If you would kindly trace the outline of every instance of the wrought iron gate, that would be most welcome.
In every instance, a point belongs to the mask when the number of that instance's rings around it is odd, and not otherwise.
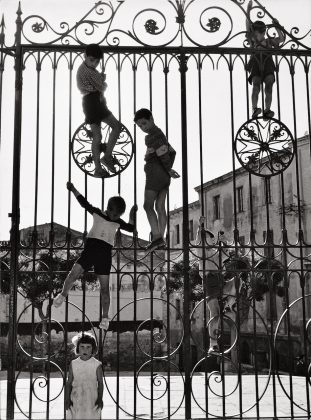
[[[13,160],[7,182],[12,192],[10,240],[1,242],[1,296],[8,301],[9,320],[2,323],[1,336],[7,336],[7,419],[22,413],[26,417],[67,418],[62,406],[68,363],[72,358],[70,341],[72,332],[92,330],[98,339],[98,358],[104,362],[105,398],[112,403],[103,411],[103,418],[310,418],[310,204],[310,50],[307,35],[300,36],[298,30],[283,28],[286,39],[279,50],[269,50],[276,64],[274,96],[275,118],[250,118],[250,91],[247,68],[250,56],[256,52],[245,42],[245,29],[236,30],[234,19],[246,19],[245,0],[227,0],[227,7],[204,6],[198,1],[177,1],[152,7],[136,10],[126,2],[113,3],[100,1],[76,24],[61,23],[57,31],[42,16],[29,16],[23,20],[21,7],[17,12],[15,43],[10,48],[5,41],[5,25],[2,19],[0,38],[0,119],[1,155]],[[132,239],[119,234],[115,248],[112,276],[113,315],[109,334],[98,330],[100,305],[92,273],[85,275],[77,288],[80,301],[69,298],[64,310],[57,313],[51,304],[74,260],[82,249],[88,226],[87,214],[78,213],[64,187],[67,180],[75,182],[89,199],[104,206],[108,195],[119,193],[131,203],[140,203],[143,192],[143,153],[142,138],[132,121],[135,110],[142,106],[149,107],[177,151],[177,162],[182,172],[181,181],[170,187],[167,248],[150,254],[144,252],[144,241],[140,239],[141,221]],[[124,126],[114,153],[121,163],[116,175],[102,181],[92,178],[93,172],[89,127],[84,124],[74,79],[76,68],[83,59],[84,45],[99,42],[105,54],[101,64],[107,74],[109,103]],[[216,299],[218,312],[214,318],[209,316],[210,297],[208,287],[211,277],[222,286],[223,294]],[[273,37],[275,29],[271,14],[256,0],[251,17],[265,20]],[[209,164],[231,169],[211,177]],[[214,165],[210,144],[221,143]],[[171,209],[170,202],[179,194],[181,209]],[[212,338],[217,339],[219,350],[208,352]],[[121,14],[130,28],[119,28],[118,19]],[[192,233],[196,224],[198,228],[197,241]],[[102,126],[103,138],[107,136],[108,127]],[[194,186],[199,200],[192,200]],[[77,219],[84,232],[77,232]],[[14,122],[8,110],[14,110]]]

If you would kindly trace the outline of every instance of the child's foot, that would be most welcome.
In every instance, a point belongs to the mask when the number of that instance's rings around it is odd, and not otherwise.
[[[208,351],[209,356],[210,355],[218,355],[220,354],[220,350],[218,345],[211,345]]]
[[[94,172],[94,177],[100,178],[104,178],[109,176],[108,170],[107,172],[105,169],[101,168],[96,168]]]
[[[261,108],[257,108],[257,107],[253,109],[252,119],[253,117],[253,119],[258,117],[261,113],[262,112]]]
[[[102,318],[101,323],[100,321],[99,328],[100,328],[107,331],[109,328],[110,319],[108,318]]]
[[[274,114],[275,113],[271,110],[265,109],[267,110],[264,110],[263,117],[265,120],[269,120],[267,119],[273,118]]]
[[[53,300],[53,306],[56,308],[60,307],[66,299],[65,295],[64,297],[61,293],[57,295]]]
[[[112,157],[108,158],[105,156],[103,156],[100,160],[103,165],[107,167],[110,172],[115,173],[116,171],[115,167],[114,166],[114,162]]]
[[[151,252],[160,247],[161,247],[165,246],[165,242],[162,237],[158,237],[150,242],[145,248],[145,250]]]

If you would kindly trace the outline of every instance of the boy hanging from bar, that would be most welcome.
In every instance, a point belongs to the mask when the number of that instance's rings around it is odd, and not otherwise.
[[[258,107],[258,99],[261,88],[261,84],[264,83],[265,91],[265,108],[262,116],[266,119],[273,118],[274,114],[271,108],[273,85],[275,81],[275,77],[274,75],[276,68],[271,53],[265,52],[265,49],[279,48],[280,44],[284,43],[285,37],[276,18],[272,20],[278,36],[272,38],[266,35],[267,26],[263,21],[256,21],[252,23],[250,19],[250,12],[253,6],[252,4],[252,0],[250,0],[247,7],[246,28],[246,36],[249,43],[250,47],[258,49],[258,53],[253,54],[250,59],[247,66],[247,70],[250,74],[248,79],[249,83],[253,85],[251,100],[253,109],[252,118],[256,118],[260,115],[262,111],[260,107]]]
[[[146,250],[150,252],[154,250],[165,246],[164,236],[167,222],[167,217],[165,203],[171,178],[177,178],[180,176],[172,167],[176,154],[175,150],[171,147],[164,133],[155,125],[152,113],[149,109],[142,108],[135,113],[134,122],[147,134],[145,137],[145,143],[147,147],[145,158],[146,163],[144,168],[146,176],[145,192],[144,201],[144,206],[151,229],[151,242],[147,245]]]
[[[220,259],[227,259],[227,255],[223,250],[226,246],[227,241],[223,231],[219,231],[217,237],[209,230],[205,228],[206,217],[201,216],[199,220],[199,225],[196,240],[198,247],[199,269],[203,276],[203,280],[205,284],[207,308],[209,312],[207,325],[209,334],[209,344],[208,355],[216,355],[220,354],[220,349],[218,343],[218,339],[220,335],[221,321],[221,310],[219,301],[226,297],[226,309],[230,310],[235,301],[234,294],[235,296],[234,274],[227,273],[223,274],[219,265]]]
[[[94,177],[104,177],[109,176],[109,172],[102,167],[101,163],[112,173],[117,172],[114,165],[115,161],[112,157],[112,152],[116,143],[122,128],[122,124],[116,119],[107,106],[104,92],[107,88],[106,75],[96,70],[103,55],[99,45],[95,44],[91,44],[86,47],[84,62],[79,66],[76,77],[77,81],[77,85],[82,95],[82,105],[85,116],[85,122],[90,125],[92,133],[92,153],[95,166]],[[111,129],[105,151],[104,156],[100,159],[101,147],[101,121],[107,124]]]
[[[131,209],[129,216],[129,222],[127,223],[119,217],[124,213],[126,206],[124,199],[119,196],[111,197],[108,201],[106,211],[102,211],[98,208],[92,206],[79,192],[71,182],[67,182],[67,189],[73,193],[80,205],[90,213],[93,217],[93,225],[87,236],[86,243],[79,259],[76,261],[66,279],[61,292],[53,299],[53,304],[56,308],[62,305],[75,281],[82,276],[84,272],[90,270],[94,265],[94,271],[98,278],[100,285],[100,290],[102,302],[102,317],[99,327],[108,331],[109,323],[108,315],[110,303],[109,278],[112,262],[112,250],[114,243],[115,235],[118,228],[130,232],[134,232],[137,207],[135,204]]]

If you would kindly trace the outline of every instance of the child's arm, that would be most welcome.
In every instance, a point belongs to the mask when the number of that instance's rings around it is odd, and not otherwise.
[[[133,205],[130,211],[129,220],[129,221],[127,224],[123,219],[119,219],[120,229],[130,232],[134,232],[136,223],[136,213],[138,209],[137,205]]]
[[[77,199],[77,200],[81,206],[87,210],[90,214],[97,213],[101,213],[100,210],[92,206],[80,192],[74,187],[73,183],[69,182],[67,182],[67,189],[73,193]]]
[[[252,45],[252,30],[250,16],[250,11],[252,7],[252,0],[250,0],[248,4],[246,14],[247,12],[246,19],[246,37],[250,45]]]
[[[65,395],[65,410],[69,410],[71,406],[73,404],[71,400],[71,395],[73,378],[72,365],[72,363],[70,363],[67,381],[66,380]]]
[[[277,19],[273,19],[272,21],[277,32],[278,36],[279,37],[272,38],[270,39],[273,46],[276,48],[285,41],[285,36],[283,32],[280,28],[281,28]]]
[[[169,146],[165,144],[157,148],[155,151],[162,164],[168,173],[172,178],[177,178],[181,176],[176,172],[176,171],[171,168],[172,167],[172,163],[169,152]]]
[[[98,91],[105,91],[107,87],[107,83],[106,82],[105,83],[106,77],[105,73],[101,73],[94,69],[93,71],[89,72],[88,77],[89,75],[89,80],[92,86]]]
[[[98,393],[98,397],[95,403],[95,406],[97,406],[99,410],[103,408],[103,376],[102,365],[99,365],[97,368],[96,372],[97,380],[98,388],[97,386]]]
[[[136,215],[138,208],[138,207],[139,206],[136,205],[132,206],[132,207],[130,211],[129,218],[129,222],[127,223],[134,225],[136,224]]]
[[[73,183],[69,182],[67,182],[66,186],[68,190],[72,192],[75,196],[75,197],[79,197],[77,196],[81,195],[78,190],[74,187]]]

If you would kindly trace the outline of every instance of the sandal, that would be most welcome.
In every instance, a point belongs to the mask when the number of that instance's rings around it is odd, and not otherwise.
[[[261,113],[262,112],[261,108],[257,108],[257,107],[253,109],[252,119],[253,117],[253,119],[258,117]]]
[[[263,118],[266,120],[267,120],[274,117],[274,112],[271,110],[265,110],[263,114]]]

